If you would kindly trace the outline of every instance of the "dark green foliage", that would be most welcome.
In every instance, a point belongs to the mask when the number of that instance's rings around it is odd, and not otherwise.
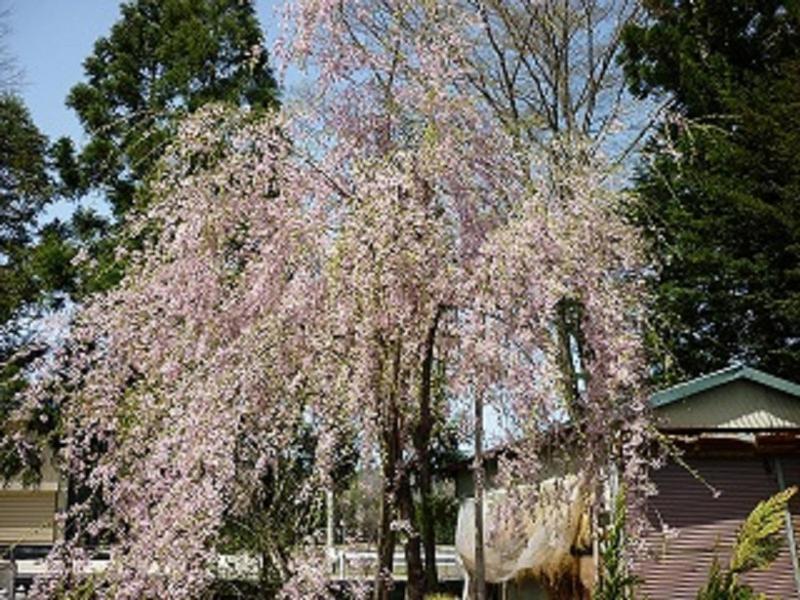
[[[36,232],[36,220],[42,210],[51,198],[51,188],[47,170],[47,140],[36,127],[21,100],[11,95],[0,96],[0,202],[0,305],[0,323],[6,325],[24,305],[37,297],[39,290],[38,282],[29,274],[28,254]]]
[[[46,346],[33,340],[38,321],[47,311],[61,309],[68,296],[74,292],[75,273],[72,262],[75,252],[69,240],[75,237],[73,228],[58,221],[41,224],[44,209],[58,196],[57,187],[50,175],[50,156],[47,140],[38,130],[20,99],[10,95],[0,97],[0,192],[0,421],[4,426],[0,439],[0,480],[20,474],[29,483],[37,479],[42,457],[33,450],[22,457],[9,436],[21,428],[35,434],[51,430],[56,420],[39,415],[29,424],[10,422],[8,417],[19,407],[20,393],[26,386],[26,373],[31,364],[47,352]]]
[[[645,3],[651,18],[647,24],[626,29],[624,65],[632,90],[640,96],[671,95],[678,118],[663,123],[638,171],[633,216],[643,229],[660,269],[655,288],[655,319],[651,344],[657,376],[672,380],[715,370],[733,361],[746,362],[775,374],[795,379],[800,368],[800,161],[800,3],[793,1],[678,1],[650,0]]]
[[[70,290],[69,266],[73,255],[64,242],[67,232],[58,221],[44,226],[39,225],[42,212],[54,197],[54,188],[48,171],[49,167],[47,139],[38,130],[21,100],[13,95],[0,96],[0,191],[0,421],[12,430],[23,425],[8,422],[9,415],[18,407],[20,393],[26,386],[25,373],[31,363],[44,354],[46,348],[31,342],[35,321],[46,310],[59,308],[64,293]],[[41,459],[40,455],[21,456],[10,447],[4,431],[0,436],[0,480],[20,473],[26,482],[36,481]],[[38,421],[31,426],[39,428],[44,422]]]
[[[785,60],[797,57],[797,19],[799,6],[796,0],[643,0],[650,19],[643,25],[631,25],[624,31],[624,50],[622,62],[632,91],[639,97],[663,93],[671,94],[682,114],[690,118],[720,115],[729,108],[726,104],[727,96],[738,94],[752,76],[781,76],[781,65]]]
[[[132,205],[135,192],[147,175],[171,137],[177,119],[213,100],[259,109],[273,106],[276,101],[276,87],[264,53],[257,49],[263,48],[263,37],[252,3],[239,0],[132,0],[121,5],[122,15],[107,37],[100,38],[84,64],[87,80],[72,88],[66,103],[77,113],[91,139],[80,153],[78,175],[65,142],[61,142],[60,162],[68,169],[62,178],[78,189],[97,187],[104,188],[117,216],[123,215]]]
[[[65,137],[60,139],[51,147],[51,153],[53,160],[54,166],[60,177],[59,193],[66,197],[78,197],[86,192],[80,166],[77,161],[75,148],[71,139]]]
[[[38,301],[43,291],[47,289],[52,274],[45,254],[36,251],[35,242],[39,233],[38,220],[42,211],[52,198],[52,187],[48,173],[47,140],[38,130],[21,100],[13,95],[2,95],[0,99],[0,175],[0,292],[0,328],[0,356],[7,356],[11,349],[17,346],[25,334],[11,326],[30,306]],[[58,235],[57,231],[49,230],[42,233],[49,239]]]
[[[7,253],[10,244],[14,245],[29,240],[30,229],[33,219],[50,199],[50,183],[47,173],[46,153],[47,149],[47,139],[39,131],[33,122],[27,109],[18,97],[8,94],[0,96],[0,130],[3,134],[0,138],[0,224],[0,249]]]
[[[433,484],[430,497],[431,511],[433,517],[434,537],[437,544],[442,545],[451,545],[455,543],[455,538],[459,506],[459,501],[455,494],[454,486],[442,481],[438,481]],[[422,513],[420,503],[416,502],[415,507],[417,524],[422,522]]]

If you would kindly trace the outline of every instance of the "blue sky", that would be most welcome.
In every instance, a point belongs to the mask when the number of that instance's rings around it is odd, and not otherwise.
[[[96,38],[107,34],[119,15],[119,0],[0,0],[0,6],[10,9],[9,24],[12,30],[8,39],[8,49],[24,72],[23,84],[19,90],[40,129],[53,140],[68,134],[80,144],[84,132],[73,112],[65,106],[64,101],[70,88],[83,78],[82,62],[90,53]],[[277,23],[274,15],[276,0],[255,0],[261,22],[267,30],[267,47],[271,46]]]

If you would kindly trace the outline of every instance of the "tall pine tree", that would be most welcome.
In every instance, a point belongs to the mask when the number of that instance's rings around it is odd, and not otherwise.
[[[698,375],[734,362],[745,362],[795,380],[800,372],[800,160],[800,4],[796,1],[758,0],[648,0],[649,22],[626,29],[624,64],[632,91],[641,97],[669,95],[673,100],[674,114],[651,140],[636,180],[637,198],[632,212],[645,233],[661,269],[655,285],[656,305],[652,348],[656,375],[668,379]]]
[[[117,216],[122,216],[132,204],[134,194],[168,142],[177,120],[208,102],[221,101],[257,109],[274,106],[277,96],[276,85],[267,61],[262,32],[252,2],[239,0],[131,0],[121,5],[121,17],[107,36],[97,40],[93,53],[83,62],[87,80],[72,87],[66,103],[76,111],[89,136],[89,141],[79,155],[83,186],[104,189]]]
[[[52,198],[52,187],[47,167],[47,140],[33,122],[27,109],[18,97],[8,93],[0,96],[0,213],[0,416],[4,415],[15,392],[23,385],[20,374],[28,361],[26,352],[22,351],[31,332],[29,324],[39,314],[45,290],[62,286],[61,269],[53,268],[54,262],[60,264],[62,260],[53,256],[54,248],[60,248],[60,244],[53,245],[53,240],[58,234],[58,224],[40,229],[37,222],[41,212]]]
[[[54,156],[65,192],[79,196],[91,190],[102,194],[114,213],[115,225],[89,211],[79,211],[72,223],[68,245],[82,248],[94,260],[78,273],[74,287],[79,297],[115,286],[124,268],[115,260],[118,226],[136,203],[146,202],[148,176],[183,118],[208,102],[222,102],[250,108],[255,115],[278,104],[278,92],[264,47],[264,37],[252,2],[239,0],[129,0],[120,5],[121,15],[107,36],[97,39],[92,53],[84,62],[85,80],[71,88],[66,103],[75,110],[89,138],[76,157],[73,142],[63,137],[54,147]]]

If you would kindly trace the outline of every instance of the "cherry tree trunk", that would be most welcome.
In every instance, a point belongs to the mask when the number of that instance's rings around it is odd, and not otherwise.
[[[389,600],[390,579],[393,569],[393,559],[396,542],[396,535],[391,525],[394,519],[395,507],[394,470],[396,462],[396,455],[387,458],[383,466],[383,478],[381,500],[380,528],[378,534],[378,570],[376,576],[374,592],[374,600]]]
[[[436,545],[433,510],[431,504],[432,486],[430,445],[434,419],[431,407],[432,385],[432,371],[434,356],[434,347],[441,310],[438,310],[427,334],[425,354],[422,366],[420,389],[420,411],[418,423],[414,438],[414,443],[418,467],[418,486],[420,494],[420,528],[425,559],[424,569],[425,587],[427,592],[435,592],[438,586],[438,577],[436,565]]]
[[[400,510],[402,518],[408,523],[409,528],[405,546],[405,555],[407,567],[407,577],[406,600],[423,600],[426,591],[425,586],[425,578],[422,560],[420,535],[416,523],[413,499],[408,472],[402,476],[398,491]]]
[[[431,592],[437,591],[438,583],[438,576],[436,564],[436,545],[433,510],[431,504],[432,482],[429,458],[426,451],[426,456],[422,457],[419,472],[420,510],[420,521],[419,525],[424,553],[424,576],[426,591]]]
[[[401,344],[397,341],[392,349],[392,367],[393,383],[382,412],[382,436],[383,440],[382,473],[382,485],[381,518],[378,543],[378,557],[379,561],[374,593],[375,600],[388,600],[390,589],[393,583],[392,579],[394,552],[396,544],[396,534],[392,526],[397,516],[400,481],[398,471],[402,449],[397,399],[398,380],[400,368]]]

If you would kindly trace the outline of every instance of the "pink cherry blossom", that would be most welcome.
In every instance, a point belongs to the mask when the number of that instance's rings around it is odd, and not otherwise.
[[[365,455],[382,463],[388,515],[413,536],[414,527],[400,505],[403,482],[420,464],[417,436],[431,375],[423,368],[429,353],[441,369],[442,397],[433,408],[439,419],[461,414],[475,392],[508,418],[504,434],[521,448],[511,470],[517,478],[535,478],[544,445],[561,429],[577,433],[574,453],[587,473],[603,478],[610,461],[619,462],[632,497],[645,490],[647,429],[640,334],[643,318],[640,243],[620,213],[625,199],[602,157],[578,136],[554,140],[547,149],[527,143],[465,86],[472,76],[481,15],[458,2],[390,0],[390,20],[368,0],[300,0],[289,4],[283,58],[307,65],[319,77],[312,94],[263,119],[220,106],[207,107],[186,120],[152,182],[153,201],[126,226],[133,243],[121,286],[88,302],[77,315],[69,341],[51,369],[52,380],[33,387],[27,410],[52,397],[62,409],[62,464],[90,498],[70,509],[76,531],[50,558],[59,577],[40,582],[42,592],[79,581],[82,536],[103,531],[109,537],[113,556],[98,595],[117,598],[195,598],[211,584],[221,524],[227,515],[244,508],[263,472],[289,447],[299,423],[312,423],[319,433],[317,484],[321,490],[336,459],[337,438],[355,433]],[[582,368],[588,375],[572,405],[566,401],[563,347],[557,335],[558,306],[566,298],[581,306]],[[329,590],[310,547],[299,551],[283,596],[297,598],[320,597]],[[92,503],[106,507],[98,517]]]

